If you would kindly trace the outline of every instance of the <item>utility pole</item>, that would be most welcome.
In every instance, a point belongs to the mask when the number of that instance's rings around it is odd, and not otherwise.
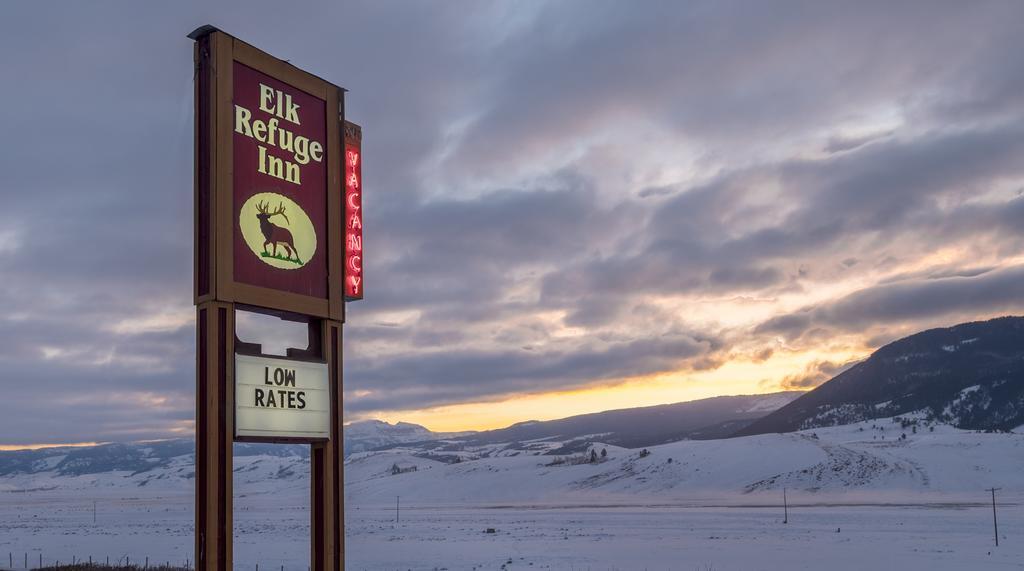
[[[396,523],[399,523],[400,519],[400,509],[399,505],[400,500],[400,496],[396,496]]]
[[[995,544],[997,548],[999,546],[998,527],[996,513],[995,492],[1001,489],[993,487],[987,490],[991,492],[992,496],[992,506],[993,520],[994,530]]]
[[[97,503],[94,499],[93,504],[93,519],[94,525],[96,522],[96,511]]]
[[[788,525],[788,501],[787,499],[786,488],[784,488],[784,519],[783,523]]]

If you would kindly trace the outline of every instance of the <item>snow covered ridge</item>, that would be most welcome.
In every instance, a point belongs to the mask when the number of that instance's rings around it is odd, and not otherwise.
[[[344,428],[344,449],[346,455],[356,452],[360,452],[397,444],[428,441],[469,435],[473,432],[445,433],[433,432],[422,426],[415,424],[403,422],[398,422],[393,425],[379,420],[366,420],[347,424]]]
[[[735,502],[757,501],[751,494],[787,489],[828,496],[857,494],[883,502],[906,492],[930,495],[977,493],[982,483],[1024,492],[1024,434],[969,431],[920,419],[899,417],[829,428],[719,440],[683,441],[640,449],[628,449],[590,440],[572,454],[553,454],[549,451],[495,446],[467,447],[442,458],[417,446],[351,455],[346,464],[346,492],[361,504],[392,503],[396,495],[415,497],[422,504],[520,505],[533,503],[654,502],[692,502],[699,498],[717,498]],[[417,469],[394,474],[394,465]]]
[[[987,321],[962,324],[948,328],[925,331],[899,340],[879,349],[867,359],[778,410],[737,431],[737,435],[750,435],[846,424],[899,415],[917,414],[927,419],[969,429],[1008,430],[1024,423],[1024,317],[1004,317]]]
[[[463,447],[444,451],[417,445],[352,454],[345,463],[346,501],[354,506],[393,505],[396,495],[422,505],[507,505],[594,504],[757,503],[763,494],[773,495],[782,488],[826,498],[858,496],[859,501],[883,502],[918,494],[944,498],[978,493],[981,488],[995,486],[1016,494],[1024,493],[1024,434],[968,431],[925,420],[900,417],[805,431],[717,440],[690,440],[638,449],[622,448],[588,438],[571,447],[569,442],[512,443]],[[6,471],[0,478],[0,499],[9,494],[62,494],[83,491],[136,495],[191,494],[194,476],[191,453],[162,459],[159,452],[141,458],[150,460],[146,470],[124,468],[101,471],[67,471],[66,452],[46,458],[31,471]],[[259,446],[240,451],[235,459],[234,482],[239,492],[302,497],[307,491],[309,472],[307,446]]]
[[[146,473],[169,467],[180,458],[194,454],[194,441],[190,438],[136,443],[115,443],[86,447],[52,448],[35,450],[0,452],[0,477],[12,474],[30,474],[51,472],[59,476],[75,476],[108,472]],[[394,425],[379,421],[362,421],[345,426],[344,445],[347,453],[362,451],[400,443],[432,441],[439,438],[465,435],[465,433],[434,433],[419,425],[401,422]],[[264,456],[308,458],[308,447],[295,445],[235,444],[234,453],[236,458]]]
[[[98,446],[0,452],[0,478],[15,475],[47,474],[51,477],[75,477],[106,473],[121,473],[133,476],[155,473],[174,467],[180,467],[185,457],[191,466],[195,442],[191,439],[172,439],[152,442],[103,444]],[[259,456],[309,458],[309,446],[291,445],[246,444],[235,443],[234,448],[235,459]]]

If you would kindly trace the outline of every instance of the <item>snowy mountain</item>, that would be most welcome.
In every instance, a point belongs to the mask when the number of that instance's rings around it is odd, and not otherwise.
[[[346,455],[356,452],[366,451],[391,445],[413,442],[421,442],[467,435],[470,432],[452,433],[435,433],[420,425],[403,422],[398,422],[394,425],[378,420],[357,421],[344,426],[344,450]]]
[[[867,359],[771,414],[738,431],[737,435],[752,435],[838,425],[900,415],[939,421],[966,429],[1007,430],[1024,424],[1024,317],[1005,317],[926,331],[896,341],[879,349]]]
[[[49,474],[54,477],[73,477],[109,473],[125,473],[133,476],[160,472],[174,466],[180,466],[186,458],[190,469],[179,472],[191,478],[192,472],[191,464],[194,451],[194,441],[190,439],[174,439],[161,441],[130,443],[114,443],[85,447],[66,447],[0,452],[0,477],[24,474]],[[309,458],[309,446],[236,443],[234,447],[234,457],[242,458],[259,456]]]
[[[183,457],[193,455],[195,442],[191,439],[172,439],[152,442],[102,444],[95,446],[0,452],[0,477],[15,474],[33,474],[51,472],[57,476],[77,476],[110,472],[126,472],[132,474],[140,474],[166,469]],[[421,426],[402,422],[393,425],[380,421],[373,420],[353,423],[345,427],[344,444],[346,454],[407,442],[427,442],[435,439],[462,436],[467,433],[434,433]],[[238,459],[258,456],[308,458],[309,446],[235,443],[234,456]]]

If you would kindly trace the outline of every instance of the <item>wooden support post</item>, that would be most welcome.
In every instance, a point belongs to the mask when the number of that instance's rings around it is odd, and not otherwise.
[[[204,302],[197,306],[196,442],[195,463],[196,494],[195,501],[196,571],[222,571],[232,569],[232,448],[234,433],[234,396],[233,379],[234,357],[234,304],[218,302]]]
[[[312,465],[311,492],[311,527],[312,571],[342,571],[344,567],[344,519],[342,426],[340,416],[342,401],[342,323],[334,320],[322,320],[323,353],[328,365],[331,393],[335,413],[331,420],[331,435],[329,443],[313,444],[311,452]]]

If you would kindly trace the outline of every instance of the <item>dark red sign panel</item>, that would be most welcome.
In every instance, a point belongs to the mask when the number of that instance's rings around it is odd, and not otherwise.
[[[234,281],[319,298],[328,297],[327,152],[327,134],[325,101],[238,62],[233,62],[233,157]]]
[[[359,128],[353,125],[346,125],[345,134],[345,199],[344,203],[345,209],[344,225],[345,239],[344,278],[343,288],[346,302],[363,299],[363,224],[361,160],[361,138]]]

